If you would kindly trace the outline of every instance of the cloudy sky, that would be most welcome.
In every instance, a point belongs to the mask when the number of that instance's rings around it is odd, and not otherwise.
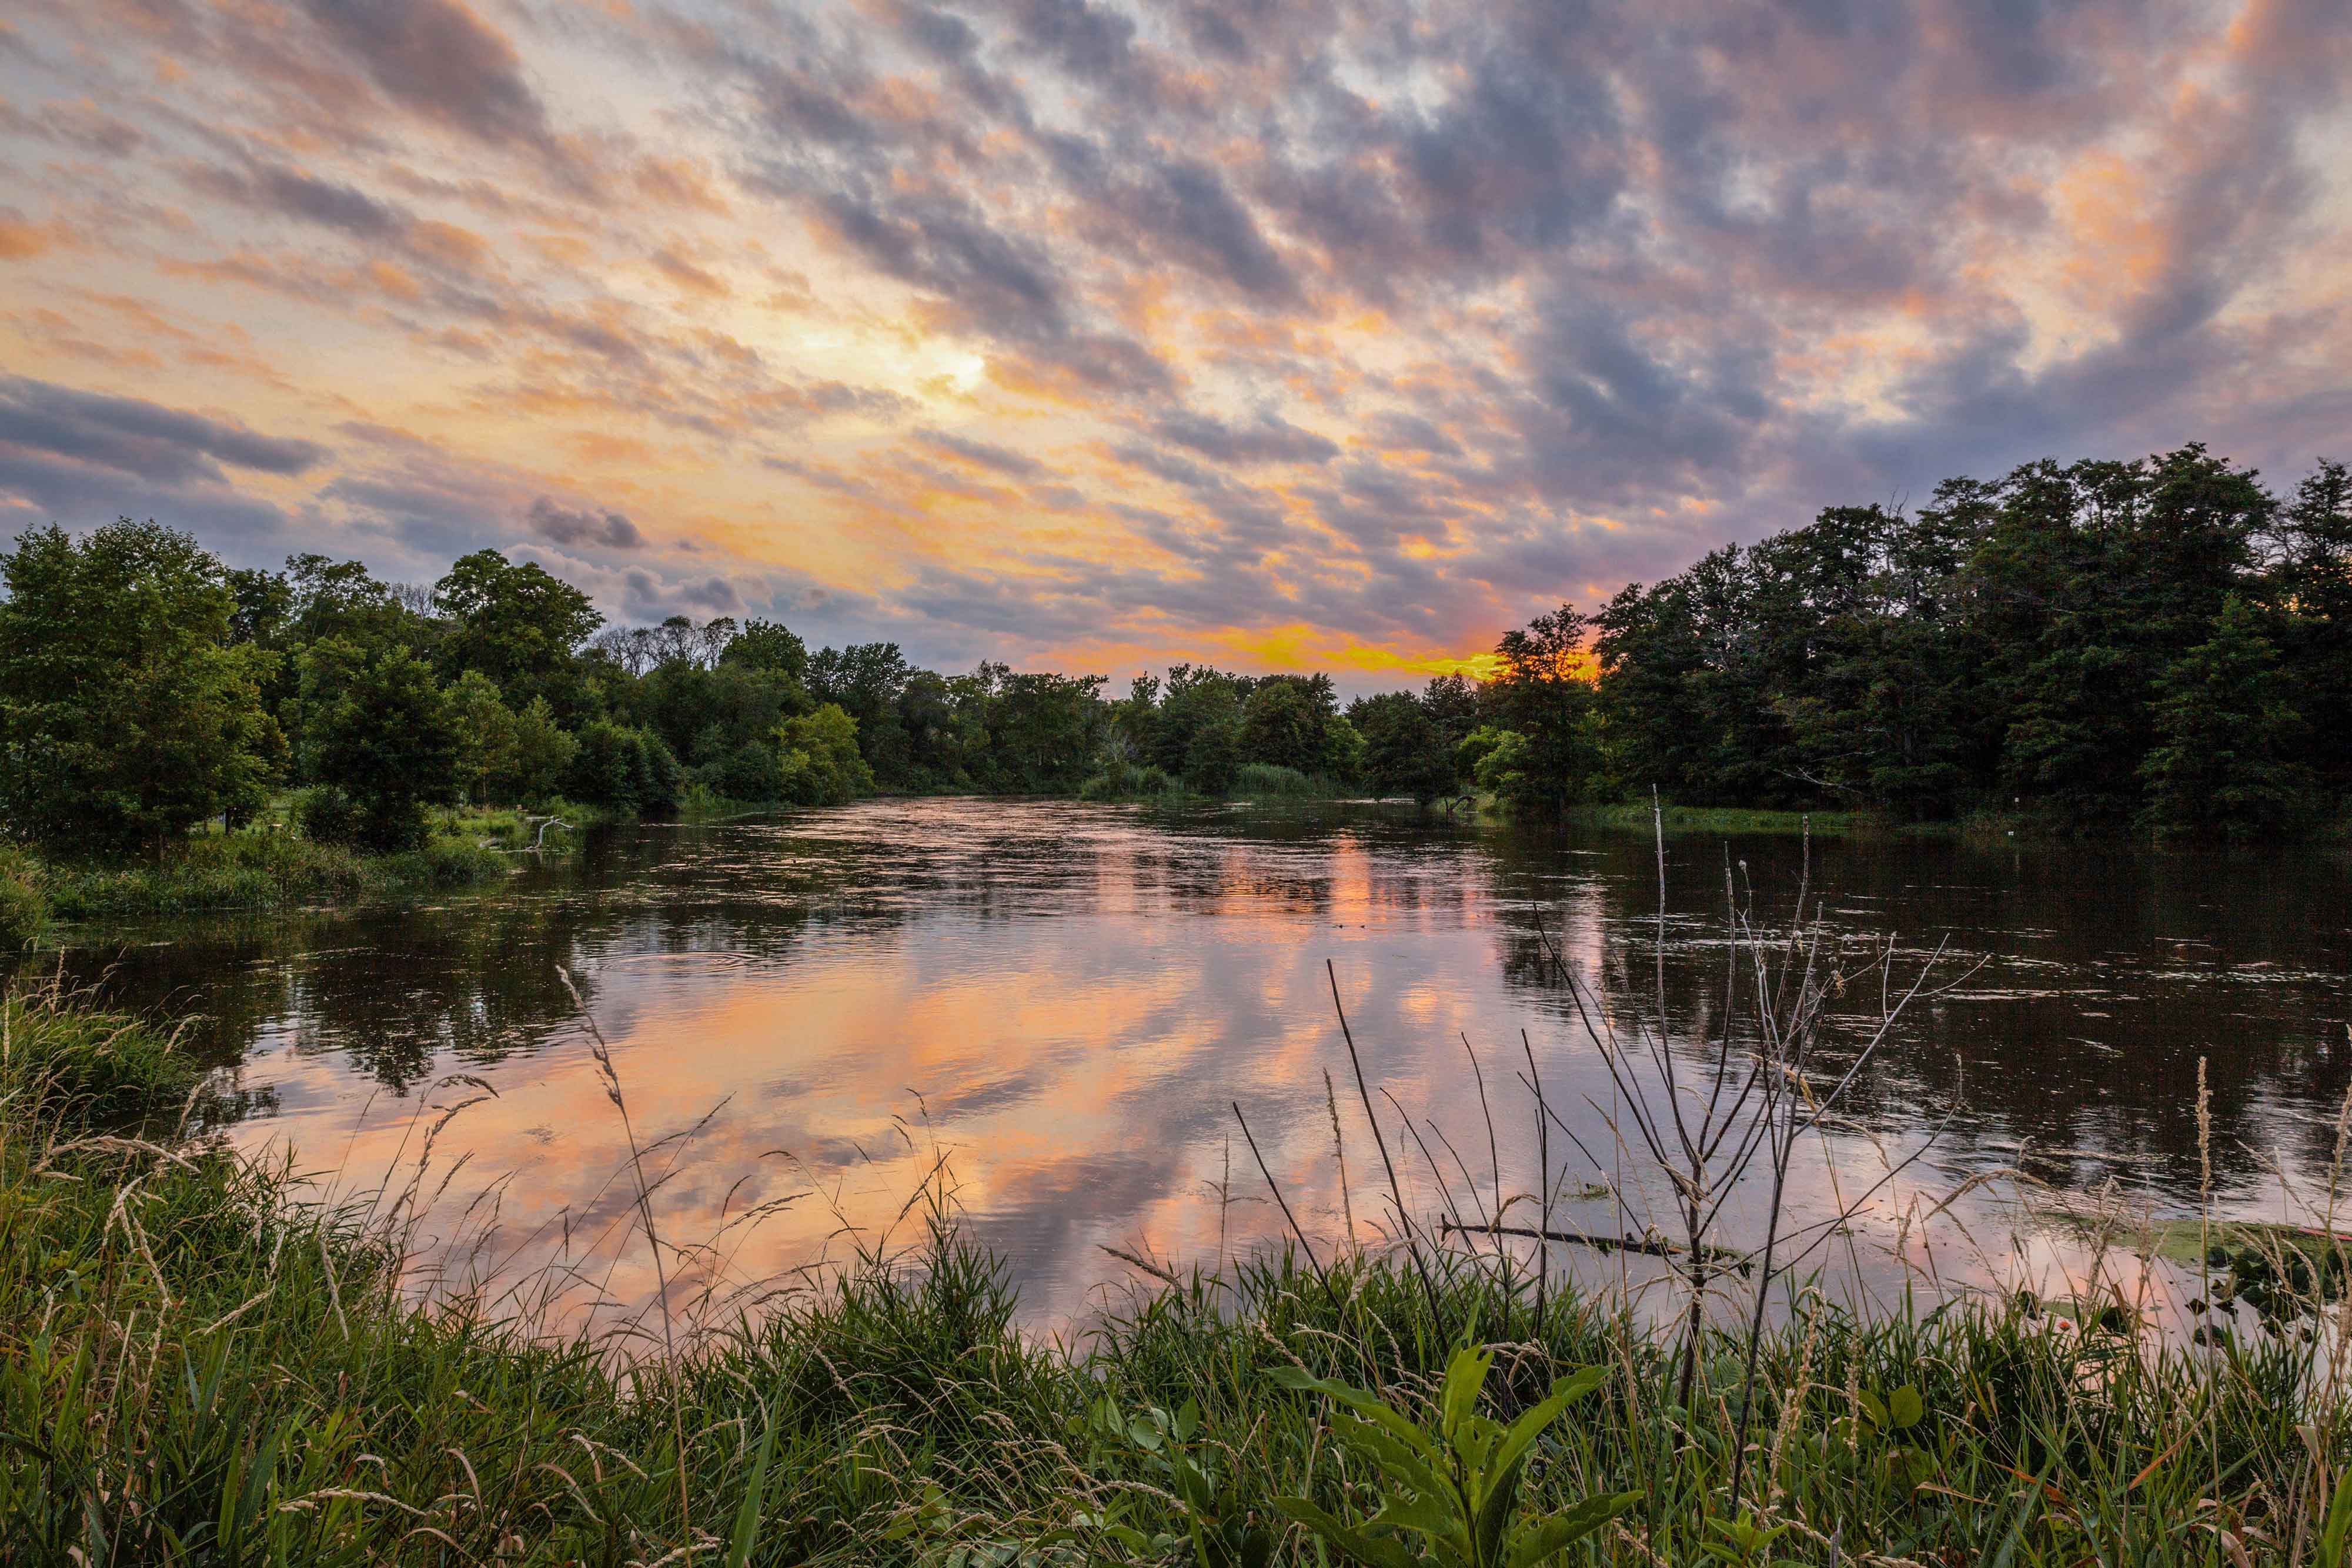
[[[486,544],[581,582],[613,617],[773,613],[819,641],[895,637],[919,661],[1129,672],[1183,656],[1254,668],[1344,667],[1360,687],[1448,667],[1534,611],[1675,570],[1705,549],[1801,523],[1821,504],[1922,497],[1937,478],[2044,455],[2132,455],[2197,439],[2290,482],[2320,453],[2352,455],[2352,28],[2345,0],[1935,0],[1127,4],[1113,0],[9,0],[0,46],[0,527],[155,516],[245,564],[317,549],[414,580]]]

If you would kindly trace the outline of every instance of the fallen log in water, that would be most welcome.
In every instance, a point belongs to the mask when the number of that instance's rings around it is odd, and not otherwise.
[[[1689,1256],[1689,1249],[1654,1237],[1613,1237],[1518,1226],[1465,1224],[1443,1218],[1438,1226],[1442,1233],[1512,1237],[1565,1242],[1585,1246],[1602,1252],[1620,1251],[1666,1258]],[[1744,1276],[1751,1270],[1750,1256],[1724,1248],[1702,1247],[1700,1254],[1704,1260],[1727,1265]]]

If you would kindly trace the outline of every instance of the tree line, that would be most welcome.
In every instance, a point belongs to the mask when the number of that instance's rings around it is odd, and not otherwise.
[[[877,790],[1069,794],[1108,799],[1360,789],[1427,800],[1476,791],[1529,815],[1657,790],[1683,804],[1864,808],[1910,821],[2021,808],[2063,827],[2265,832],[2315,821],[2341,805],[2352,775],[2352,477],[2325,461],[2286,498],[2196,445],[2138,462],[2032,463],[1998,480],[1949,480],[1924,507],[1840,507],[1752,547],[1727,546],[1660,583],[1631,585],[1590,616],[1567,605],[1501,637],[1492,679],[1450,676],[1344,705],[1329,674],[1252,676],[1185,663],[1108,697],[1104,676],[1017,672],[993,662],[954,675],[915,667],[888,642],[810,651],[788,627],[760,618],[607,627],[584,593],[533,565],[478,550],[429,586],[383,583],[358,562],[299,554],[280,570],[229,570],[183,532],[122,518],[78,540],[56,526],[24,533],[0,565],[0,821],[9,836],[80,853],[159,852],[203,821],[249,819],[278,788],[299,788],[299,822],[312,836],[391,849],[416,842],[433,804],[568,800],[626,812],[671,813],[695,798],[820,805]]]

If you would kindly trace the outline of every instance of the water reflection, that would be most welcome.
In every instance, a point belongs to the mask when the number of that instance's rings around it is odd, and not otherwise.
[[[1323,1241],[1342,1228],[1325,1072],[1338,1071],[1357,1222],[1369,1234],[1379,1215],[1367,1128],[1350,1097],[1324,965],[1333,966],[1370,1074],[1417,1120],[1458,1193],[1494,1181],[1465,1036],[1487,1079],[1506,1194],[1535,1185],[1523,1028],[1551,1102],[1608,1166],[1611,1085],[1544,960],[1549,940],[1627,1025],[1655,1011],[1657,870],[1646,839],[1479,828],[1368,808],[1165,814],[1061,804],[919,801],[611,836],[579,861],[431,908],[152,932],[70,957],[130,1003],[201,1015],[193,1036],[255,1108],[233,1134],[254,1148],[282,1144],[350,1189],[424,1179],[420,1249],[452,1277],[569,1260],[582,1301],[643,1301],[653,1289],[642,1246],[628,1246],[628,1149],[559,968],[573,974],[606,1039],[660,1186],[656,1208],[673,1239],[715,1239],[679,1288],[785,1276],[891,1224],[941,1159],[979,1235],[1013,1259],[1039,1321],[1066,1320],[1116,1266],[1104,1243],[1201,1262],[1279,1229],[1226,1106],[1237,1099],[1299,1218]],[[1900,1248],[1913,1264],[1984,1276],[2013,1245],[1998,1186],[1961,1206],[1990,1260],[1906,1229],[1903,1217],[1981,1172],[2012,1166],[2077,1191],[2112,1180],[2163,1204],[2193,1203],[2200,1175],[2194,1104],[2198,1057],[2210,1057],[2216,1179],[2228,1205],[2252,1215],[2278,1207],[2270,1165],[2307,1175],[2330,1158],[2347,1082],[2345,863],[2333,853],[2237,859],[1888,841],[1811,846],[1819,913],[1853,949],[1892,939],[1905,979],[1944,945],[1943,976],[1966,979],[1915,1008],[1847,1103],[1853,1121],[1802,1173],[1799,1206],[1817,1214],[1869,1186],[1948,1117],[1935,1150],[1874,1204],[1849,1247]],[[1667,1013],[1690,1050],[1724,1007],[1724,889],[1785,909],[1806,874],[1797,841],[1682,838],[1670,845],[1664,973]],[[1396,1141],[1409,1205],[1431,1212],[1446,1201],[1427,1164]],[[475,1100],[436,1134],[425,1178],[413,1166],[441,1109]],[[1659,1185],[1629,1161],[1626,1190],[1665,1212]]]

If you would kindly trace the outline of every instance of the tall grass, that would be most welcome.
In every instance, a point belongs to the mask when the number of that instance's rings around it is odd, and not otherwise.
[[[549,815],[513,809],[475,809],[435,814],[426,843],[413,852],[373,854],[347,845],[315,841],[274,821],[235,831],[194,834],[154,862],[44,862],[20,851],[0,850],[0,947],[21,946],[39,934],[49,917],[69,921],[138,918],[225,911],[263,913],[311,905],[415,896],[497,882],[534,853],[560,852],[577,845],[580,827],[593,814],[558,803],[552,810],[567,826],[541,831]]]

